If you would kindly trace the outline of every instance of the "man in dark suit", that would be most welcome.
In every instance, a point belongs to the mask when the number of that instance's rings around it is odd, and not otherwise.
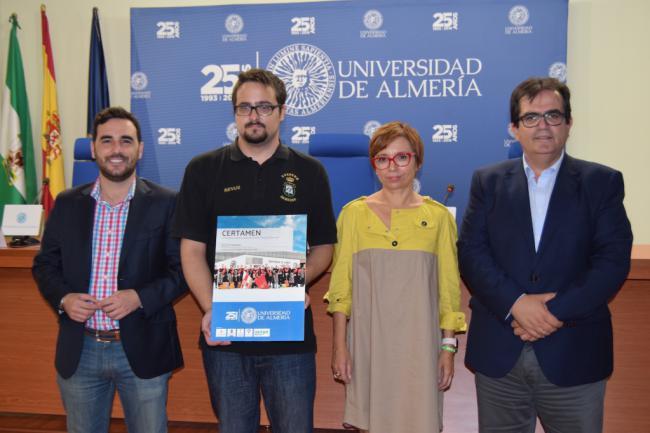
[[[623,204],[624,188],[621,173],[605,166],[573,158],[564,152],[572,123],[569,88],[553,78],[531,78],[518,85],[512,93],[510,103],[511,128],[523,148],[523,157],[477,170],[473,176],[469,202],[462,225],[458,246],[461,273],[472,294],[472,317],[469,331],[466,363],[476,374],[480,432],[534,432],[537,415],[549,432],[602,432],[603,406],[606,380],[612,371],[612,329],[608,302],[619,290],[629,271],[632,234]]]
[[[182,357],[172,303],[187,290],[181,271],[178,240],[170,237],[170,225],[175,203],[174,193],[135,175],[135,167],[143,152],[140,128],[135,116],[121,108],[108,108],[99,113],[94,122],[92,151],[99,169],[98,181],[62,192],[57,198],[43,236],[41,250],[34,260],[33,274],[40,291],[59,316],[59,330],[56,353],[57,380],[67,415],[68,433],[107,432],[115,388],[120,396],[129,433],[167,432],[166,404],[168,381],[172,371],[182,366]]]

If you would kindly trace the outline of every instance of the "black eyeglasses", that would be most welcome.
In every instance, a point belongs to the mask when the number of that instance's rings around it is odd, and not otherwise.
[[[565,113],[558,110],[550,110],[544,113],[529,112],[525,114],[519,118],[524,127],[530,128],[535,127],[539,124],[543,116],[546,123],[550,126],[556,126],[561,124],[565,119]]]
[[[249,116],[254,110],[260,116],[270,116],[275,108],[281,107],[279,105],[265,104],[254,105],[244,104],[239,105],[235,106],[235,111],[236,115],[243,116]]]

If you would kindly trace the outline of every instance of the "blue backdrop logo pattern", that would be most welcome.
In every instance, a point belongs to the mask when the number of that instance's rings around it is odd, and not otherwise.
[[[418,129],[425,144],[425,160],[419,177],[421,192],[441,201],[449,184],[456,185],[449,202],[462,217],[473,169],[505,158],[514,139],[507,133],[509,95],[515,85],[529,76],[550,75],[566,80],[566,46],[567,0],[497,0],[486,3],[471,0],[422,2],[407,0],[403,2],[370,1],[131,9],[131,109],[140,120],[146,149],[138,171],[143,176],[172,188],[179,188],[185,167],[192,157],[227,144],[236,138],[231,93],[239,73],[255,66],[270,69],[283,79],[288,89],[287,116],[280,129],[283,142],[308,154],[310,138],[316,133],[357,133],[370,135],[380,124],[394,120],[406,121]]]
[[[529,13],[526,7],[521,5],[517,5],[512,8],[509,12],[509,19],[512,24],[516,26],[522,26],[527,23],[529,17]]]
[[[561,81],[566,81],[566,75],[567,71],[566,64],[562,62],[554,62],[549,68],[548,75],[557,79]]]
[[[309,116],[321,110],[330,100],[334,92],[336,79],[331,59],[318,47],[307,44],[293,44],[283,48],[271,57],[266,69],[272,72],[284,81],[287,89],[287,97],[286,106],[288,115],[295,116]]]

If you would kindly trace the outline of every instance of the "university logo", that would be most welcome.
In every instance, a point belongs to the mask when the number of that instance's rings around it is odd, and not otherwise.
[[[158,128],[158,139],[157,141],[159,145],[176,145],[181,144],[181,128]]]
[[[521,5],[516,5],[510,9],[508,16],[509,20],[513,26],[521,26],[525,25],[528,21],[529,17],[529,11],[525,6]]]
[[[380,30],[383,24],[383,16],[378,10],[372,9],[367,11],[366,11],[363,17],[363,23],[366,29],[360,31],[360,38],[386,38],[386,30]]]
[[[456,142],[458,141],[458,126],[455,124],[434,124],[433,127],[434,132],[432,136],[432,143],[439,143],[443,142],[447,143]]]
[[[315,17],[294,17],[291,19],[292,25],[290,31],[292,35],[307,35],[316,33],[316,24]]]
[[[236,34],[242,31],[244,26],[244,22],[241,16],[237,14],[231,14],[226,18],[225,23],[225,27],[228,32],[232,34]]]
[[[567,71],[567,67],[565,63],[561,62],[554,62],[549,68],[548,75],[553,78],[555,78],[562,82],[566,82]]]
[[[228,321],[237,321],[239,316],[239,312],[237,311],[227,311],[225,315],[225,320]]]
[[[275,74],[284,81],[287,91],[287,99],[286,103],[287,113],[292,116],[309,116],[321,110],[330,100],[335,90],[336,78],[334,67],[332,61],[326,53],[316,46],[307,44],[293,44],[285,47],[274,54],[267,65],[267,69]]]
[[[146,90],[148,83],[148,76],[143,72],[137,71],[132,74],[130,83],[132,91],[131,94],[132,99],[149,99],[151,96],[151,92]]]
[[[227,137],[230,142],[234,142],[238,136],[238,132],[237,127],[235,122],[232,122],[227,126],[226,131],[226,135]]]
[[[516,5],[510,9],[508,14],[508,18],[512,26],[505,27],[505,34],[509,35],[516,34],[527,34],[532,33],[533,27],[529,25],[526,25],[529,20],[530,16],[528,9],[522,5]]]
[[[224,24],[225,28],[229,33],[222,35],[222,42],[243,42],[247,40],[247,34],[240,33],[244,27],[244,21],[240,15],[236,14],[230,14],[226,19]]]
[[[25,224],[27,221],[27,214],[24,212],[19,212],[16,216],[16,223],[21,224]]]
[[[363,128],[363,134],[364,134],[371,138],[375,131],[375,130],[381,126],[381,123],[375,120],[371,120],[366,122]]]
[[[139,91],[145,90],[148,84],[148,79],[145,73],[141,72],[136,72],[132,74],[131,81],[131,86],[132,90]]]
[[[158,29],[156,32],[156,39],[169,39],[180,38],[180,23],[177,21],[160,21],[156,23]]]
[[[507,133],[508,131],[509,138],[504,139],[504,148],[510,148],[513,143],[517,142],[514,132],[510,124],[508,124],[507,129]]]
[[[316,132],[315,126],[296,126],[292,128],[291,144],[309,144],[310,136]]]
[[[369,30],[376,30],[382,27],[383,21],[383,17],[381,13],[377,10],[368,10],[364,15],[363,20],[364,26]]]
[[[251,307],[245,307],[241,312],[241,321],[246,324],[250,324],[254,323],[257,319],[257,312],[255,308]]]
[[[458,30],[458,12],[437,12],[433,14],[433,18],[432,31],[447,31]]]

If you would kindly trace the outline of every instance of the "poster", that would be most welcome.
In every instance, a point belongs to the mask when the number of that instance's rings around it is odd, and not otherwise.
[[[267,215],[263,216],[219,216],[217,220],[213,292],[212,325],[211,334],[214,340],[231,341],[302,341],[304,337],[304,316],[307,215]]]

